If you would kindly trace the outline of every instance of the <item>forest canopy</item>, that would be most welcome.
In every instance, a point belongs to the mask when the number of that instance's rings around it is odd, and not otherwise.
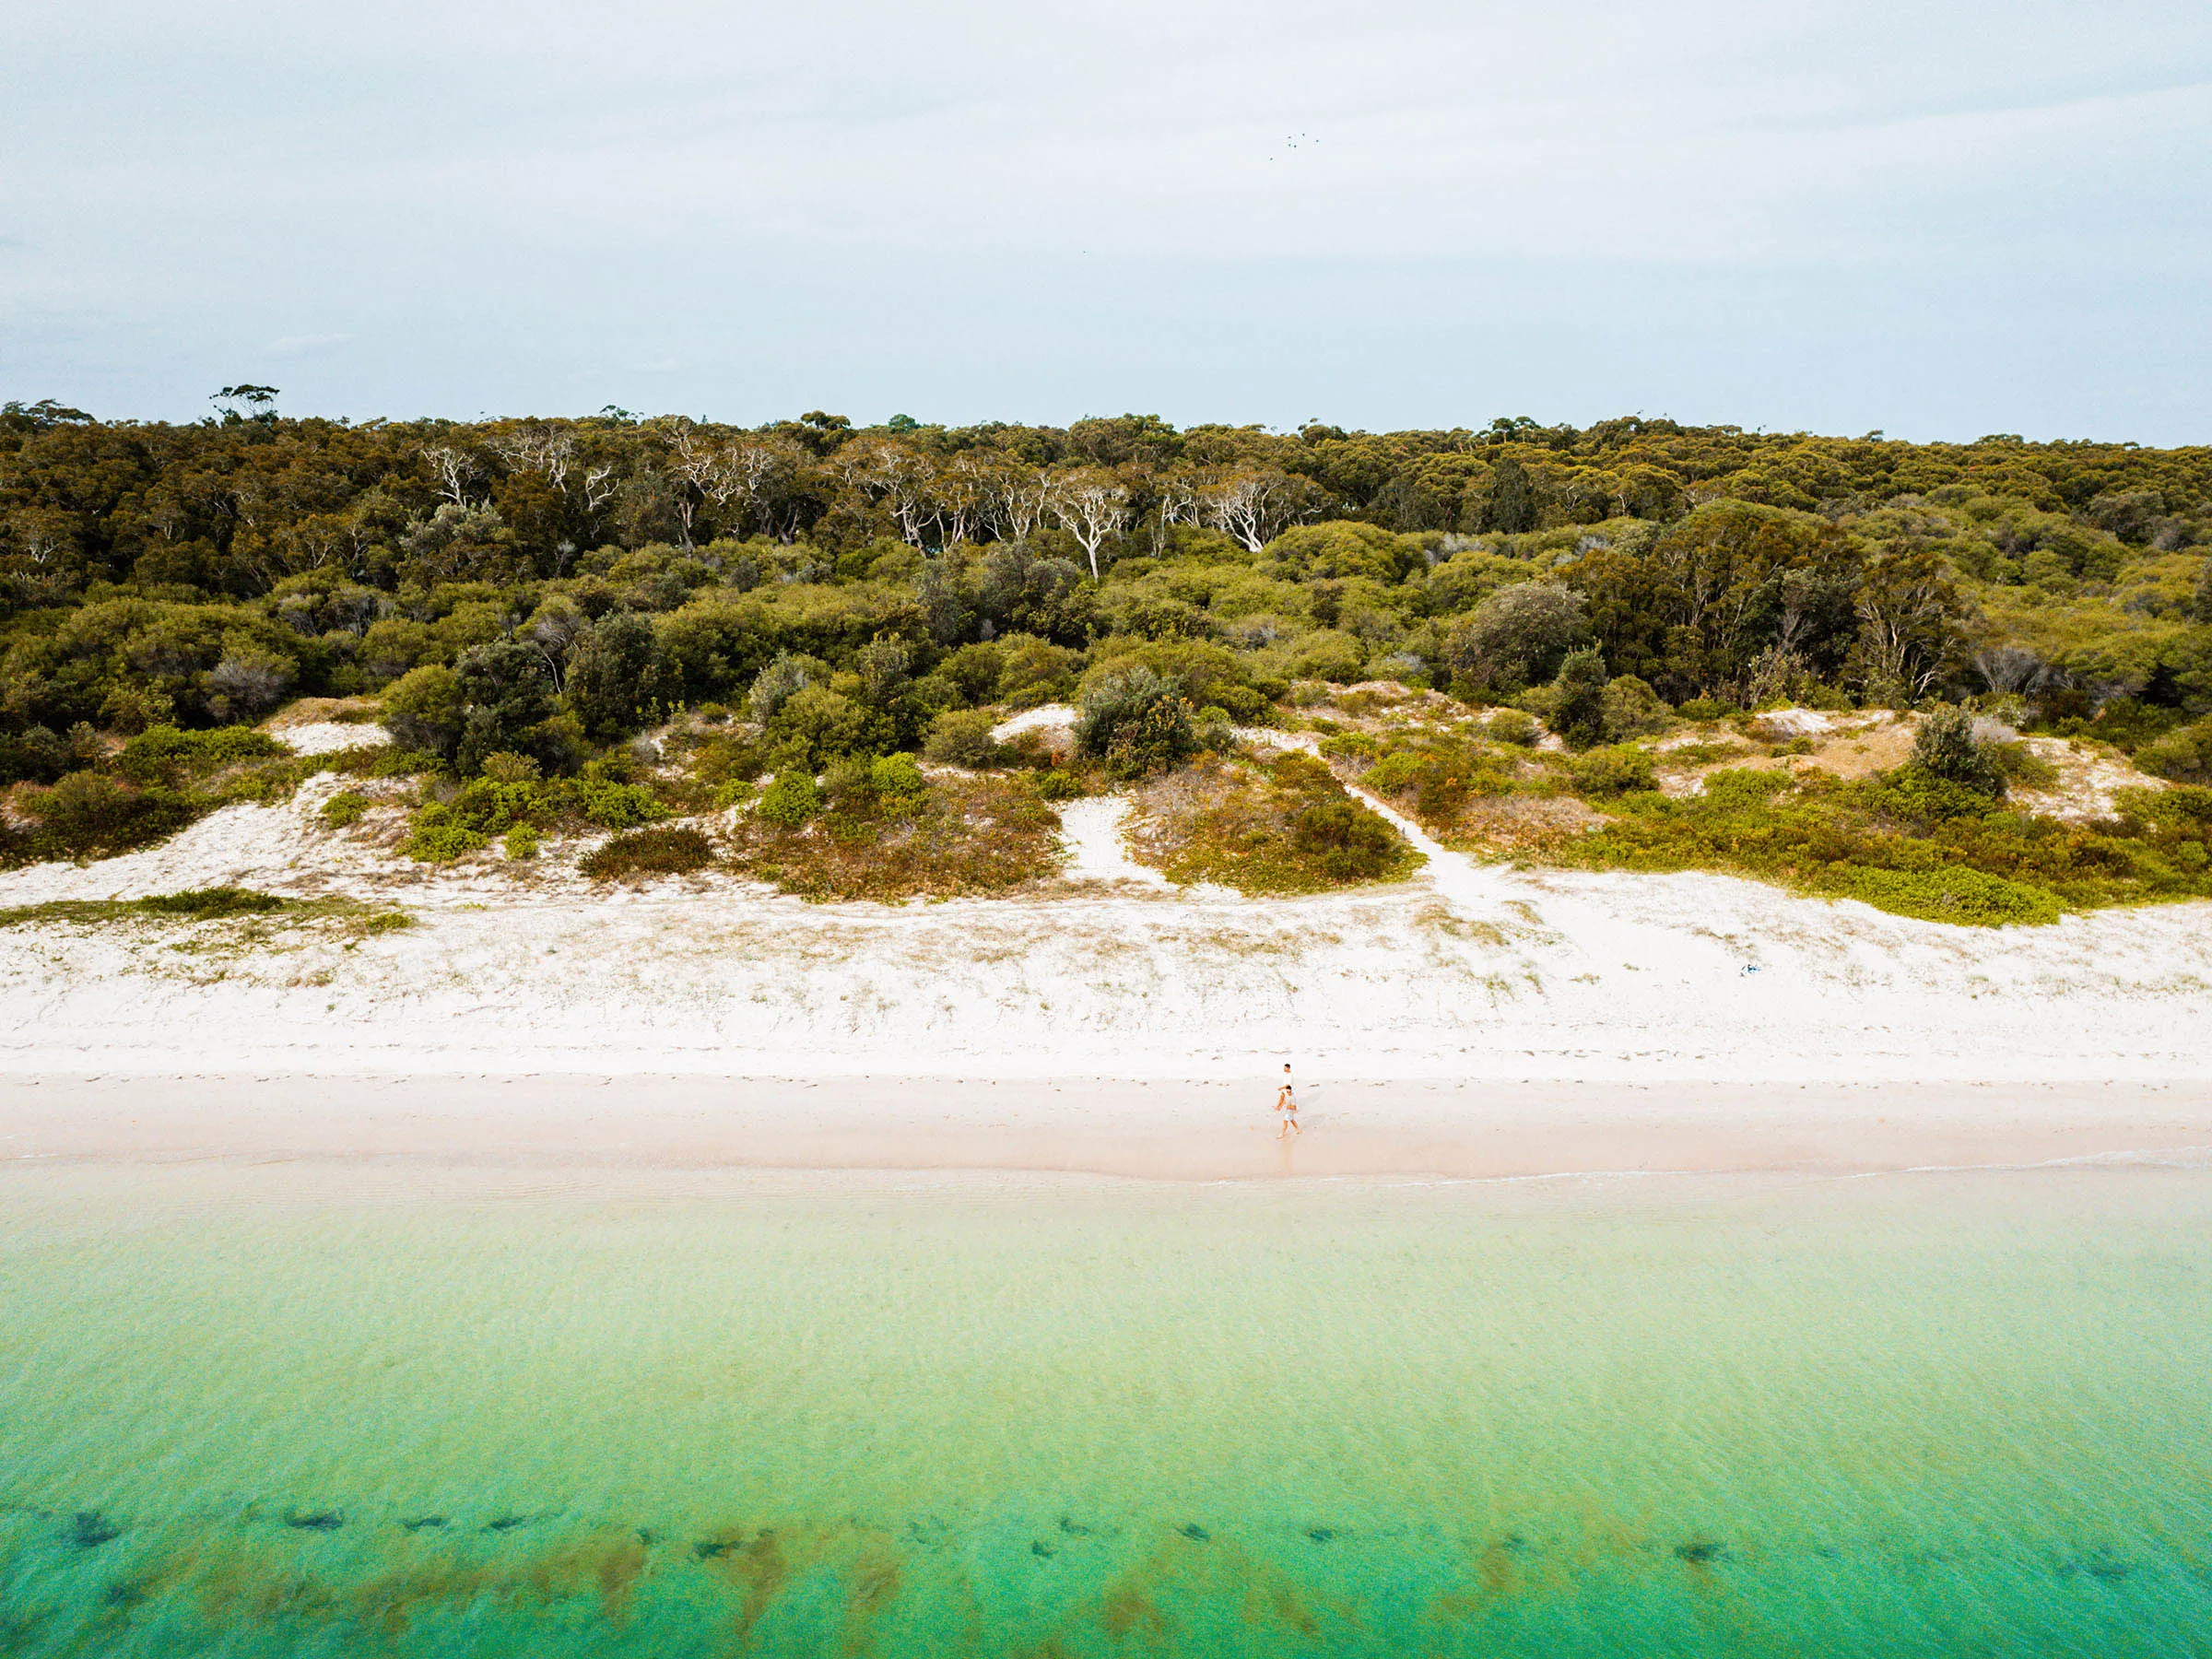
[[[1632,418],[1581,429],[1503,418],[1480,429],[1369,433],[1313,422],[1292,433],[1121,415],[1066,426],[854,424],[821,410],[753,429],[609,409],[594,418],[351,423],[277,415],[274,387],[226,387],[224,414],[194,425],[108,421],[49,402],[0,409],[0,782],[55,780],[120,736],[253,723],[292,697],[377,694],[406,740],[466,774],[491,753],[526,754],[552,774],[683,707],[742,706],[815,757],[913,749],[948,711],[1065,699],[1137,670],[1176,680],[1193,707],[1258,721],[1300,681],[1389,680],[1503,704],[1569,675],[1677,705],[1884,704],[2001,699],[2018,722],[2082,723],[2132,749],[2196,723],[2212,709],[2212,451],[1990,437],[1960,445],[1756,432]]]

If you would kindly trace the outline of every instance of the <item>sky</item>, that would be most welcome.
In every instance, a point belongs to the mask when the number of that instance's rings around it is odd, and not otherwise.
[[[1109,6],[628,0],[628,4],[7,0],[0,54],[0,399],[55,398],[109,418],[198,418],[224,383],[274,383],[284,413],[366,418],[587,413],[607,405],[750,424],[822,407],[855,419],[1052,421],[1130,411],[1292,428],[1311,418],[1371,429],[1645,416],[1836,433],[2212,441],[2212,6],[2121,0],[1489,5],[1488,0],[1141,0]]]

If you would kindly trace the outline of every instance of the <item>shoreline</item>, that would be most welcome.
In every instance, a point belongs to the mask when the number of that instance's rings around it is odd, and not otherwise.
[[[1302,1135],[1277,1142],[1272,1081],[863,1077],[766,1079],[641,1074],[377,1077],[263,1071],[248,1074],[0,1076],[0,1166],[55,1161],[303,1163],[338,1160],[710,1169],[1076,1173],[1175,1182],[1321,1178],[1524,1179],[1576,1176],[1791,1172],[1838,1175],[2212,1156],[2212,1082],[1988,1084],[1520,1084],[1301,1079]]]

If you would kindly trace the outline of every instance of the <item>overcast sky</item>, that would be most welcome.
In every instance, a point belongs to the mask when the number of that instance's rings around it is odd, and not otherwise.
[[[288,414],[584,413],[607,404],[750,422],[822,406],[856,418],[1053,420],[1125,410],[1292,426],[1310,416],[1375,428],[1648,414],[1772,428],[1962,439],[1994,430],[2176,443],[2212,441],[2212,5],[2137,0],[1775,4],[1149,0],[1099,7],[830,0],[474,5],[7,0],[0,45],[0,398],[56,397],[107,416],[194,418],[227,381],[274,382]]]

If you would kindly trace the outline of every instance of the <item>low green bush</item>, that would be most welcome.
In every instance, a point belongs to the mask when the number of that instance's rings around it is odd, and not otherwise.
[[[204,919],[276,912],[286,909],[291,902],[270,894],[228,886],[221,886],[148,897],[131,901],[137,909],[148,913]]]
[[[1346,799],[1316,801],[1300,808],[1290,820],[1290,850],[1312,862],[1331,882],[1341,884],[1375,879],[1386,874],[1402,851],[1402,841],[1387,821],[1365,806]]]
[[[666,808],[648,785],[616,782],[586,776],[567,782],[567,796],[583,820],[602,828],[620,830],[648,824],[669,816]]]
[[[440,774],[447,771],[446,763],[432,752],[407,748],[394,744],[381,744],[345,750],[318,758],[321,768],[345,775],[385,780]]]
[[[900,752],[877,758],[871,768],[871,783],[877,794],[896,797],[916,796],[927,789],[927,780],[912,755]]]
[[[1253,896],[1319,892],[1368,881],[1402,879],[1422,861],[1386,819],[1347,795],[1324,763],[1296,752],[1280,756],[1264,770],[1206,760],[1140,791],[1131,845],[1137,856],[1180,883],[1214,882]]]
[[[1559,841],[1547,853],[1561,862],[1597,868],[1730,870],[1824,896],[1856,898],[1883,909],[1923,919],[1985,925],[2046,923],[2066,910],[2212,896],[2212,789],[2120,791],[2118,818],[2106,824],[2082,825],[2012,811],[1983,792],[1910,765],[1860,780],[1750,768],[1708,773],[1700,794],[1674,799],[1649,791],[1627,795],[1608,808],[1615,816],[1597,829]]]
[[[540,839],[538,830],[529,824],[517,824],[507,831],[503,839],[503,851],[510,861],[525,862],[535,859],[540,851]]]
[[[698,746],[690,757],[691,776],[700,782],[718,790],[728,783],[749,783],[758,779],[764,770],[763,758],[756,745],[743,737],[719,735]]]
[[[1601,726],[1605,738],[1617,745],[1633,738],[1664,733],[1674,724],[1673,712],[1644,680],[1631,675],[1611,679],[1603,692]]]
[[[325,826],[334,830],[344,829],[360,820],[371,804],[367,796],[353,791],[338,791],[326,799],[320,810],[319,816]]]
[[[1500,709],[1489,715],[1485,724],[1485,731],[1491,741],[1524,747],[1533,747],[1540,737],[1540,728],[1536,720],[1525,711],[1515,709]]]
[[[527,775],[525,767],[510,767],[507,782],[487,772],[469,781],[445,800],[428,803],[415,813],[410,838],[403,850],[418,860],[444,862],[477,850],[521,826],[540,832],[564,824],[621,830],[667,818],[669,810],[651,786],[591,774],[571,779],[540,779]]]
[[[1859,900],[1887,912],[1924,920],[1984,926],[2052,924],[2060,919],[2064,909],[2055,896],[2044,889],[1957,865],[1932,870],[1901,870],[1839,865],[1821,873],[1814,884],[1818,890],[1838,897]]]
[[[895,903],[924,894],[935,898],[1001,893],[1050,876],[1058,865],[1057,816],[1021,784],[1002,775],[957,773],[931,780],[926,790],[912,794],[874,792],[868,806],[841,804],[818,818],[791,823],[762,812],[738,818],[730,830],[730,862],[739,871],[812,901],[869,900]]]
[[[488,837],[459,818],[451,806],[433,802],[418,809],[414,818],[412,831],[401,849],[406,856],[418,862],[448,863],[485,848],[488,843]]]
[[[2138,748],[2134,757],[2135,763],[2146,772],[2180,782],[2192,783],[2212,781],[2212,716],[2172,730]]]
[[[821,796],[813,778],[803,771],[787,771],[778,774],[764,794],[755,810],[757,816],[768,822],[787,829],[795,829],[818,814],[822,805]]]

